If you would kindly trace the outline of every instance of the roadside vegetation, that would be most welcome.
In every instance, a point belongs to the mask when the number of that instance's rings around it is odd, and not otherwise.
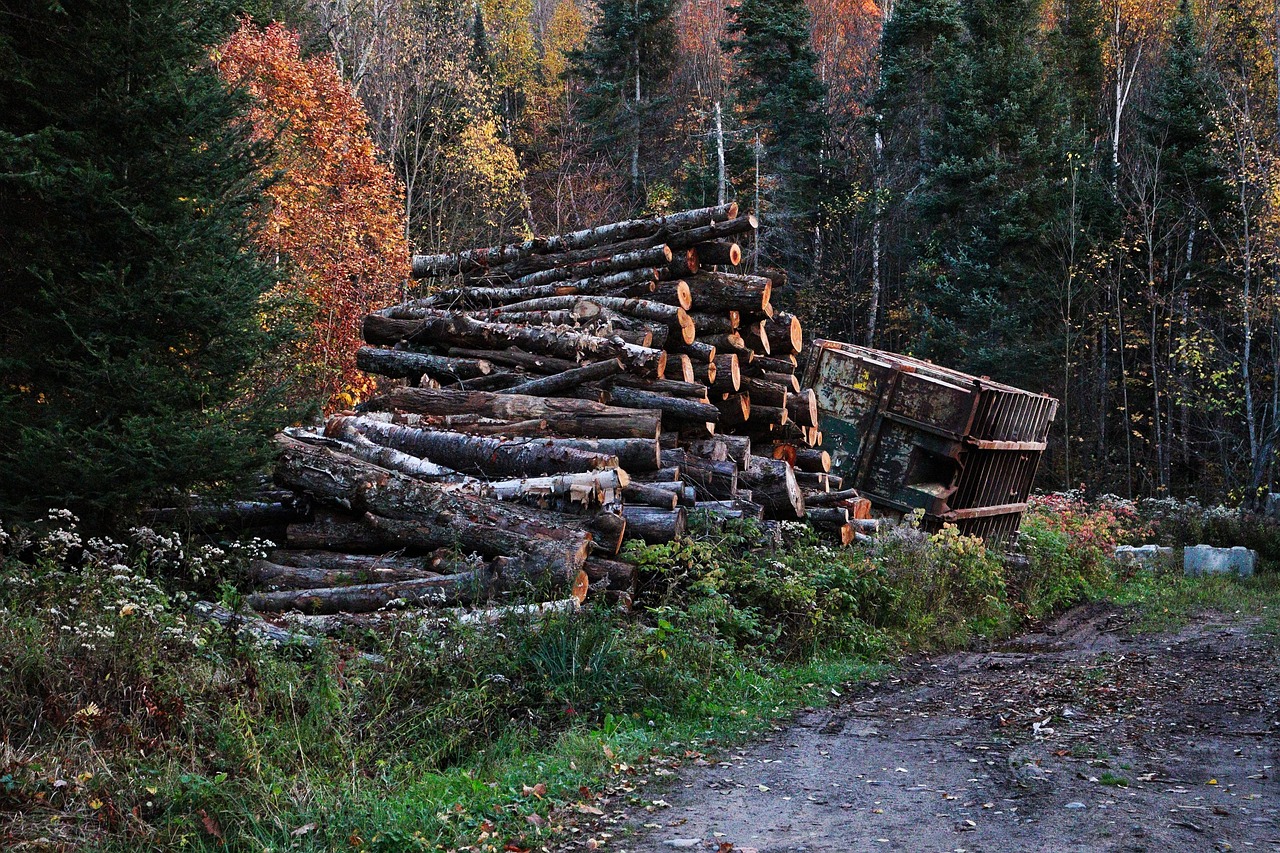
[[[872,678],[903,654],[997,641],[1033,620],[1090,598],[1107,597],[1140,608],[1149,627],[1169,627],[1203,609],[1256,612],[1275,630],[1280,593],[1274,572],[1251,581],[1188,581],[1176,575],[1121,574],[1108,557],[1117,541],[1163,541],[1232,525],[1274,537],[1276,529],[1223,511],[1200,511],[1205,529],[1192,526],[1193,507],[1105,502],[1088,505],[1071,494],[1041,498],[1024,523],[1020,559],[1012,561],[951,529],[929,535],[909,523],[854,549],[831,547],[801,525],[785,525],[773,541],[753,524],[703,531],[678,543],[632,550],[646,580],[630,614],[595,604],[580,612],[478,627],[405,615],[316,646],[262,647],[192,615],[191,603],[205,597],[235,607],[245,563],[266,546],[261,542],[202,544],[140,528],[115,541],[83,537],[69,512],[0,535],[0,842],[6,849],[211,850],[527,850],[548,844],[606,788],[649,802],[648,779],[760,730],[796,708],[834,699],[851,683]]]

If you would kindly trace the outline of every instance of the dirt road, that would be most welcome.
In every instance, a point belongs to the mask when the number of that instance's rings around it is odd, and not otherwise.
[[[1121,851],[1280,850],[1280,664],[1273,638],[1258,635],[1243,618],[1209,613],[1175,634],[1132,636],[1124,612],[1106,604],[1078,608],[1031,634],[987,652],[952,654],[910,663],[885,682],[865,685],[835,708],[804,714],[782,731],[713,765],[684,769],[658,810],[633,820],[634,835],[616,835],[610,849],[647,853],[677,849],[766,853],[836,851]]]

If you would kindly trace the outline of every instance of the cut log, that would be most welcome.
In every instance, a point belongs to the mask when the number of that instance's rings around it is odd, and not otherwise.
[[[723,265],[736,266],[742,262],[742,249],[736,242],[724,241],[715,241],[697,244],[693,247],[697,252],[699,266],[714,265]]]
[[[513,281],[516,287],[541,285],[555,282],[582,279],[628,270],[643,268],[665,267],[673,261],[673,253],[669,246],[663,245],[622,253],[577,264],[555,267],[523,276]]]
[[[349,586],[257,593],[249,596],[247,602],[250,608],[259,612],[298,611],[310,614],[328,614],[340,612],[370,612],[391,606],[441,606],[481,601],[492,595],[493,583],[486,570],[471,573],[389,583],[358,584]]]
[[[786,408],[790,393],[787,387],[782,384],[755,377],[748,376],[741,380],[741,389],[750,394],[753,405],[770,406],[782,408]]]
[[[739,358],[736,353],[728,352],[717,355],[714,363],[716,368],[714,377],[710,385],[711,390],[716,393],[727,394],[736,393],[741,390],[741,374],[739,366]]]
[[[796,463],[797,453],[797,445],[785,442],[779,442],[774,444],[771,450],[770,455],[773,459],[785,461],[794,467]]]
[[[771,344],[767,335],[762,320],[757,322],[743,323],[739,332],[747,348],[753,351],[757,356],[762,355],[768,356],[771,351]]]
[[[655,438],[660,431],[661,416],[651,411],[619,408],[588,401],[565,398],[543,398],[524,395],[425,389],[397,388],[386,399],[391,408],[401,411],[435,415],[477,414],[514,421],[523,420],[545,420],[552,431],[564,436],[612,438]]]
[[[720,402],[716,404],[721,414],[721,422],[724,427],[731,427],[746,423],[751,419],[752,409],[750,395],[745,393],[737,393],[735,394],[726,394]]]
[[[633,482],[622,490],[622,495],[627,505],[639,505],[670,509],[674,509],[679,501],[679,492],[673,489],[669,490],[652,484]]]
[[[707,242],[746,233],[754,232],[758,227],[758,220],[753,214],[743,216],[689,229],[670,235],[666,242],[674,249],[681,249]]]
[[[739,327],[739,312],[734,311],[706,313],[694,313],[688,314],[694,323],[699,336],[715,334],[727,334],[737,331]]]
[[[664,450],[662,456],[663,464],[680,466],[682,480],[695,488],[698,500],[723,500],[736,498],[737,494],[739,470],[736,464],[728,461],[718,462],[702,459],[680,450]]]
[[[840,528],[850,522],[848,510],[842,507],[806,507],[806,518],[813,526],[830,529]]]
[[[644,506],[625,506],[623,512],[627,521],[628,539],[639,539],[651,545],[671,542],[687,533],[687,515],[683,507],[667,510]]]
[[[691,383],[695,381],[694,363],[690,356],[682,353],[669,353],[667,369],[664,373],[664,378],[672,380]]]
[[[548,374],[561,373],[580,365],[574,361],[530,353],[513,347],[505,350],[474,350],[463,348],[450,348],[448,355],[484,359],[489,361],[523,368],[532,372]]]
[[[572,310],[585,315],[573,319],[584,319],[595,315],[581,306],[595,306],[597,315],[600,307],[624,316],[661,323],[680,332],[684,343],[690,343],[696,338],[696,327],[684,308],[647,299],[594,296],[588,300],[574,296],[536,299],[511,304],[488,313],[486,319],[500,320],[507,314],[520,314],[532,311]]]
[[[813,505],[818,506],[825,506],[834,505],[860,498],[859,492],[855,489],[847,489],[838,491],[831,491],[814,497],[812,501]],[[854,517],[866,517],[864,516],[857,516],[856,513]]]
[[[321,444],[375,465],[423,479],[446,482],[454,482],[465,479],[461,473],[433,462],[369,440],[349,420],[333,419],[326,428],[333,431],[323,436],[291,428],[284,431],[289,437],[312,444]]]
[[[664,304],[673,307],[678,307],[688,312],[693,303],[693,299],[689,285],[683,280],[660,282],[647,298],[652,301]]]
[[[692,297],[692,305],[695,310],[706,312],[721,312],[727,310],[735,310],[754,315],[763,314],[767,316],[772,314],[771,299],[772,285],[767,278],[711,272],[702,272],[687,279]]]
[[[800,470],[813,472],[830,473],[832,464],[830,454],[819,448],[796,448],[795,453],[795,459],[793,463]]]
[[[716,406],[692,399],[676,398],[622,386],[614,386],[608,390],[610,401],[624,407],[634,409],[646,409],[660,411],[663,415],[680,420],[703,423],[719,421],[720,411]]]
[[[758,405],[752,403],[749,420],[752,427],[769,426],[783,426],[788,422],[789,414],[787,408]]]
[[[591,508],[614,502],[631,479],[623,469],[612,468],[608,470],[476,483],[452,488],[456,492],[465,492],[501,500],[515,500],[542,506]]]
[[[591,536],[578,529],[572,516],[537,511],[516,505],[451,495],[446,489],[365,463],[334,451],[279,436],[276,479],[284,485],[367,512],[365,521],[398,545],[431,548],[453,545],[482,554],[511,557],[510,571],[567,585],[580,568],[589,550]]]
[[[795,355],[779,357],[777,353],[770,356],[757,355],[753,360],[752,367],[758,373],[772,372],[787,375],[794,374],[796,370],[796,360]]]
[[[705,512],[711,516],[721,519],[743,519],[760,520],[764,518],[765,508],[761,505],[747,500],[737,499],[738,500],[715,501],[700,501],[695,508],[695,512]]]
[[[732,352],[739,353],[748,350],[743,337],[736,332],[719,334],[712,334],[701,336],[699,342],[715,347],[718,353]]]
[[[340,433],[349,429],[355,430],[370,441],[427,460],[448,459],[457,470],[476,476],[534,476],[591,471],[619,467],[618,457],[563,446],[547,439],[506,439],[439,430],[412,428],[354,417],[337,417],[330,420],[327,431]]]
[[[786,401],[786,407],[791,419],[800,426],[812,428],[818,425],[819,412],[816,394],[812,389],[803,389],[798,393],[792,396]]]
[[[728,448],[726,442],[718,438],[700,440],[689,443],[687,450],[692,455],[714,462],[722,462],[728,460]]]
[[[256,559],[249,564],[250,579],[258,585],[278,589],[310,589],[370,583],[385,583],[438,577],[439,573],[429,568],[430,560],[425,558],[407,558],[396,555],[356,555],[319,551],[273,552],[274,559],[286,558],[290,562],[275,562]]]
[[[749,470],[751,466],[751,452],[752,442],[749,436],[721,435],[716,440],[724,444],[726,448],[727,458],[733,461],[742,470]]]
[[[654,471],[636,475],[633,479],[634,481],[650,483],[680,481],[681,479],[679,466],[669,466],[658,469]]]
[[[696,251],[693,247],[674,253],[674,259],[660,276],[660,280],[678,280],[697,273],[699,269],[699,259]]]
[[[367,347],[362,347],[357,351],[356,366],[366,372],[393,378],[413,378],[426,375],[444,383],[460,381],[490,374],[493,370],[492,362],[482,359],[454,358],[431,354]]]
[[[318,648],[324,642],[319,638],[302,632],[290,631],[255,617],[238,613],[220,605],[205,601],[199,601],[193,607],[193,613],[200,618],[219,624],[241,637],[277,647],[288,646],[311,648]],[[382,657],[373,655],[364,655],[365,658],[377,662],[382,662]]]
[[[783,519],[799,519],[804,517],[805,507],[803,496],[791,466],[784,461],[758,457],[753,457],[753,468],[742,473],[742,484],[751,489],[754,501],[764,506],[769,517]]]
[[[636,567],[630,563],[597,557],[591,557],[585,562],[584,569],[592,587],[602,586],[611,589],[629,590],[635,587]]]
[[[756,363],[759,359],[754,359],[742,369],[744,377],[757,378],[780,384],[787,388],[793,393],[800,393],[800,380],[792,373],[777,373],[759,369]]]
[[[382,550],[385,542],[382,536],[358,517],[341,517],[328,514],[319,514],[313,522],[290,524],[286,532],[286,541],[292,549],[314,549],[328,551],[363,552]]]
[[[707,402],[708,398],[708,390],[705,385],[695,382],[689,382],[669,379],[655,380],[624,375],[618,377],[610,382],[608,386],[622,386],[634,388],[656,394],[665,394],[670,396]]]
[[[830,492],[829,477],[826,473],[795,470],[796,481],[805,492]]]
[[[709,363],[714,361],[717,355],[715,347],[702,341],[696,341],[691,344],[672,344],[669,350],[673,353],[686,355],[694,362]]]
[[[534,396],[553,396],[587,382],[608,378],[622,372],[624,368],[622,362],[616,359],[604,360],[556,374],[525,382],[505,390],[505,394],[520,394]]]
[[[602,511],[591,517],[586,527],[593,537],[593,552],[608,555],[615,555],[620,552],[626,537],[627,520],[624,515],[616,512]]]
[[[557,446],[617,457],[621,466],[629,475],[649,474],[658,470],[660,465],[660,446],[657,438],[551,438],[550,442]]]
[[[392,344],[402,340],[409,343],[491,349],[509,346],[575,361],[581,357],[597,359],[619,358],[631,369],[649,375],[660,376],[666,360],[665,351],[635,346],[616,338],[604,338],[560,328],[527,327],[504,323],[487,323],[458,313],[444,317],[431,316],[418,321],[389,319],[373,313],[366,316],[362,329],[366,341],[373,344]]]
[[[699,363],[695,364],[690,361],[694,374],[694,382],[702,385],[713,392],[718,373],[716,363]]]
[[[536,238],[519,244],[471,250],[452,254],[414,256],[412,264],[413,277],[417,278],[483,271],[514,262],[531,255],[561,253],[643,237],[669,230],[686,230],[733,219],[738,215],[736,202],[721,206],[681,212],[664,217],[630,220],[551,237]]]
[[[796,316],[781,311],[765,323],[765,332],[769,339],[772,346],[780,353],[795,354],[801,352],[803,347],[803,333],[800,321]]]

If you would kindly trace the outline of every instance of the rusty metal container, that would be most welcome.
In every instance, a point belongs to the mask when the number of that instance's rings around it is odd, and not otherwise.
[[[894,514],[925,510],[923,525],[933,530],[952,522],[964,533],[992,540],[1011,540],[1016,535],[1058,405],[1058,400],[947,369],[922,360],[836,341],[815,340],[809,349],[803,384],[816,390],[824,448],[833,454],[833,469],[843,476],[845,487],[855,487],[881,511]]]

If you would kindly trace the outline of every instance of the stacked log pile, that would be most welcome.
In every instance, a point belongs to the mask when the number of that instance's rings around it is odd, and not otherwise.
[[[705,512],[716,518],[806,520],[848,544],[871,530],[867,502],[844,490],[821,446],[816,397],[796,379],[803,337],[798,318],[774,308],[771,296],[782,275],[734,273],[758,224],[731,204],[624,222],[505,246],[413,258],[414,275],[437,283],[430,295],[364,317],[360,368],[404,382],[353,411],[334,415],[321,430],[292,430],[281,436],[277,482],[331,509],[288,528],[288,545],[254,568],[264,588],[249,601],[258,611],[297,610],[316,614],[377,609],[393,601],[432,605],[484,601],[496,591],[532,584],[580,599],[588,590],[626,601],[636,572],[617,557],[627,539],[668,542],[685,532],[690,513]]]

